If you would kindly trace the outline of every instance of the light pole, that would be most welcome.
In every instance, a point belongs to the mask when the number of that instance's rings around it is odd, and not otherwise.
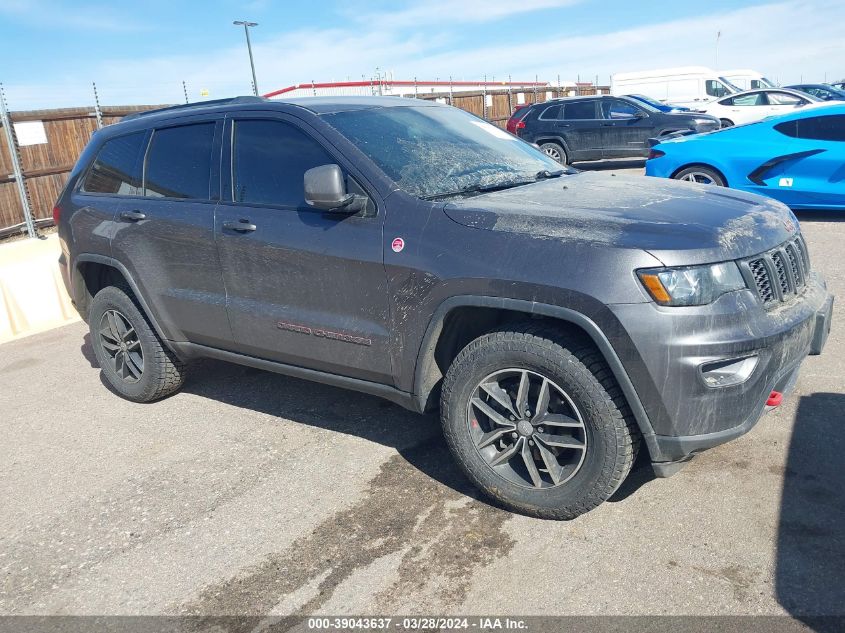
[[[249,28],[259,25],[258,23],[247,21],[234,21],[233,24],[244,27],[248,50],[252,74],[253,90],[254,94],[258,97],[258,90],[251,43],[249,32]]]

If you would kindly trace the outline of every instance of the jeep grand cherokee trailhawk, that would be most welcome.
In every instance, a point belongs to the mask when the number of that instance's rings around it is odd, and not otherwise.
[[[793,381],[806,354],[820,352],[829,328],[832,299],[812,265],[796,219],[785,206],[757,196],[692,184],[568,171],[535,147],[465,112],[435,103],[394,98],[339,97],[281,101],[242,97],[136,114],[93,135],[56,205],[64,279],[75,305],[90,326],[91,342],[107,382],[125,398],[143,403],[179,390],[190,359],[213,357],[382,396],[418,412],[439,409],[446,439],[461,468],[477,486],[509,508],[539,517],[572,518],[609,498],[626,477],[639,450],[646,451],[657,475],[669,475],[694,454],[743,434]]]

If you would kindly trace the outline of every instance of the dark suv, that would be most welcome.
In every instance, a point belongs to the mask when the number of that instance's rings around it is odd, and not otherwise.
[[[477,486],[512,509],[542,517],[571,518],[600,504],[620,486],[642,446],[658,475],[669,475],[694,454],[743,434],[755,424],[771,398],[791,385],[806,354],[820,352],[829,328],[832,300],[811,264],[795,218],[785,205],[753,195],[674,181],[568,172],[536,148],[466,112],[434,103],[394,98],[316,98],[283,102],[244,97],[135,115],[96,133],[74,169],[56,207],[62,251],[60,264],[70,295],[90,329],[91,343],[107,383],[128,400],[150,402],[180,389],[190,359],[213,357],[382,396],[417,412],[439,409],[446,438],[459,464]]]
[[[630,157],[647,157],[649,149],[648,139],[680,131],[706,132],[720,129],[719,119],[709,115],[689,112],[662,112],[648,104],[629,97],[594,96],[564,98],[536,104],[516,110],[507,123],[507,129],[526,141],[537,144],[547,154],[560,163]]]

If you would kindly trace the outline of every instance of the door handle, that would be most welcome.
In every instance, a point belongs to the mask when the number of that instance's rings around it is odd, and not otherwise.
[[[557,124],[556,127],[561,128],[566,128],[571,127],[571,124]]]
[[[601,126],[606,127],[611,127],[615,124],[611,123],[602,123]]]
[[[142,212],[135,210],[120,213],[120,219],[131,222],[137,222],[146,219],[146,215]]]
[[[256,225],[251,223],[248,219],[242,219],[236,222],[226,222],[223,224],[223,228],[243,233],[255,231],[257,229]]]

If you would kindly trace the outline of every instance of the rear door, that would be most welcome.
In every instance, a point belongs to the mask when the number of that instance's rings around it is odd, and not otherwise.
[[[605,98],[601,100],[602,128],[602,157],[607,158],[614,158],[644,156],[648,153],[648,138],[656,135],[655,122],[655,117],[650,117],[647,112],[626,100],[610,98]]]
[[[313,130],[298,119],[282,113],[241,113],[227,120],[224,147],[224,195],[217,211],[217,240],[228,296],[228,310],[238,353],[386,384],[393,384],[389,348],[389,310],[386,275],[383,262],[383,211],[360,173]],[[309,207],[304,200],[304,172],[324,164],[339,164],[345,173],[348,190],[368,196],[370,201],[365,211],[355,215],[328,213]]]
[[[218,199],[219,151],[223,124],[222,117],[185,117],[149,131],[143,159],[143,184],[139,196],[125,199],[117,214],[112,246],[113,256],[126,266],[168,338],[214,346],[229,346],[232,338],[225,305],[225,291],[214,236],[214,208]]]
[[[579,99],[567,102],[563,106],[562,117],[556,122],[555,126],[558,136],[564,139],[569,149],[571,160],[593,160],[602,158],[602,121],[597,99]]]

